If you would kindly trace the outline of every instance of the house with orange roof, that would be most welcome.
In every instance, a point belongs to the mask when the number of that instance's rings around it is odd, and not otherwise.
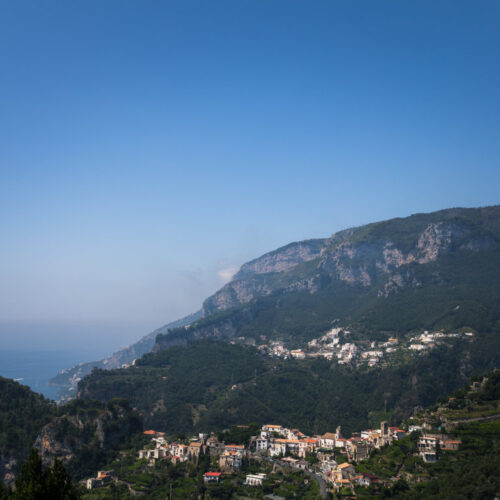
[[[86,484],[87,489],[91,489],[107,485],[114,479],[115,475],[113,470],[109,470],[107,471],[98,471],[96,478],[87,479]]]
[[[440,442],[440,447],[442,450],[449,451],[456,451],[458,450],[461,443],[461,440],[444,440]]]
[[[281,425],[267,424],[262,427],[263,430],[277,431],[281,431],[283,429]]]
[[[336,436],[334,433],[329,433],[327,432],[319,438],[319,446],[322,448],[332,450],[335,448]]]
[[[355,467],[351,464],[347,462],[338,465],[338,470],[340,470],[343,479],[351,479],[355,474]]]
[[[240,451],[236,451],[226,450],[221,456],[219,460],[219,466],[221,470],[226,471],[232,471],[236,469],[240,469],[242,464],[243,453]]]
[[[238,451],[242,452],[245,449],[243,445],[230,444],[226,444],[228,445],[225,445],[225,450],[232,451]]]
[[[206,472],[203,477],[204,478],[204,482],[208,483],[215,482],[220,482],[221,476],[221,472]]]

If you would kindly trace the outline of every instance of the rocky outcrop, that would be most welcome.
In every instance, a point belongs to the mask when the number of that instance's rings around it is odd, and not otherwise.
[[[292,243],[276,250],[268,253],[243,265],[233,279],[203,303],[202,312],[203,317],[207,317],[218,311],[224,311],[249,302],[257,297],[268,295],[281,286],[273,277],[278,273],[285,273],[299,265],[319,258],[324,247],[326,239],[315,239]]]
[[[55,458],[61,460],[73,472],[78,471],[80,466],[79,461],[82,455],[95,454],[97,450],[106,449],[116,451],[125,440],[135,433],[142,431],[142,424],[137,414],[128,407],[128,402],[112,402],[105,406],[96,402],[89,404],[81,402],[81,407],[75,406],[74,414],[68,414],[55,418],[43,427],[34,444],[34,448],[38,450],[44,464],[48,465],[52,464]]]
[[[60,417],[43,427],[42,431],[35,441],[34,448],[38,450],[45,465],[51,465],[55,458],[60,459],[63,463],[67,463],[75,457],[75,452],[82,447],[82,443],[73,435],[65,435],[60,432],[63,426],[69,428],[66,419],[69,417]],[[77,424],[76,428],[81,430],[82,426]]]
[[[280,272],[285,271],[301,263],[309,261],[319,257],[324,246],[326,239],[315,239],[298,242],[295,242],[273,251],[242,265],[239,271],[234,277],[235,281],[253,275]]]
[[[500,207],[491,207],[487,209],[453,209],[431,214],[418,214],[405,219],[395,219],[338,232],[328,239],[307,240],[285,246],[243,265],[232,281],[228,283],[204,302],[202,310],[203,321],[195,324],[182,335],[162,335],[160,349],[196,338],[209,337],[225,339],[238,335],[238,330],[241,326],[241,306],[250,317],[251,304],[260,298],[275,293],[290,293],[306,291],[315,294],[334,280],[375,291],[374,296],[387,297],[408,288],[418,288],[423,286],[416,271],[418,267],[438,261],[442,257],[452,252],[468,251],[476,252],[485,251],[500,240]],[[221,318],[216,315],[222,312],[229,313],[233,310],[240,312],[231,318]],[[433,275],[433,284],[445,283],[437,270]],[[215,321],[205,322],[213,317]]]
[[[405,219],[397,219],[341,231],[326,239],[308,240],[287,245],[243,265],[232,281],[227,284],[203,303],[202,313],[205,318],[215,313],[232,309],[279,290],[316,292],[328,281],[325,277],[364,287],[378,287],[378,296],[387,296],[407,287],[418,287],[422,284],[414,275],[412,266],[428,264],[453,251],[467,250],[476,252],[486,250],[497,241],[500,234],[500,207],[489,207],[484,209],[452,209],[430,214],[418,214]],[[308,262],[314,264],[305,275],[295,271]]]
[[[15,458],[2,456],[0,458],[0,482],[4,484],[5,486],[10,487],[14,487],[15,477],[15,472],[18,466],[18,462]]]
[[[205,301],[202,308],[203,317],[207,317],[218,311],[225,311],[232,308],[249,302],[259,296],[267,295],[273,291],[273,287],[265,276],[250,276],[250,277],[232,281]]]

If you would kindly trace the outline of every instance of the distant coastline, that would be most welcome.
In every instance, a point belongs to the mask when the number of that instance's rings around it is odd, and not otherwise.
[[[67,367],[99,356],[103,357],[106,354],[96,350],[83,350],[79,349],[69,350],[35,350],[9,349],[4,349],[0,351],[0,376],[12,379],[51,399],[55,398],[58,391],[58,387],[52,387],[47,384],[48,380],[54,376],[57,372]]]

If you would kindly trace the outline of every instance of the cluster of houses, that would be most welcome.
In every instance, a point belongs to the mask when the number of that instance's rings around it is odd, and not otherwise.
[[[152,430],[143,433],[151,438],[151,445],[138,451],[138,458],[147,460],[151,466],[159,459],[167,459],[174,463],[191,461],[197,463],[201,454],[210,456],[213,470],[204,474],[204,481],[208,483],[219,482],[222,475],[236,472],[241,468],[243,460],[247,457],[270,460],[276,464],[317,473],[332,489],[352,488],[374,484],[383,484],[382,480],[368,474],[358,474],[352,462],[359,462],[368,458],[371,451],[403,438],[408,433],[397,427],[389,426],[387,422],[381,422],[380,428],[364,430],[354,434],[349,438],[342,437],[340,425],[334,433],[328,432],[322,435],[307,436],[297,429],[290,429],[279,425],[271,424],[263,425],[257,435],[251,438],[248,447],[238,444],[227,444],[219,440],[215,434],[200,434],[195,438],[185,442],[167,440],[165,433]],[[435,462],[438,458],[439,450],[453,451],[458,449],[460,442],[442,434],[423,434],[419,437],[417,454],[426,462]],[[97,477],[86,480],[88,489],[107,485],[114,477],[113,471],[99,471]],[[261,486],[266,477],[264,473],[246,475],[245,486]],[[407,432],[422,431],[421,426],[410,426]]]
[[[353,483],[365,485],[380,481],[372,476],[356,474],[354,466],[348,462],[338,464],[335,458],[334,451],[341,451],[348,461],[362,461],[368,457],[372,449],[381,447],[405,436],[406,432],[383,421],[379,429],[369,429],[355,434],[350,438],[344,438],[341,433],[341,427],[337,427],[336,432],[313,436],[307,436],[297,429],[290,429],[279,425],[269,424],[262,426],[259,434],[251,438],[248,448],[241,445],[223,443],[214,435],[199,434],[197,438],[185,443],[175,441],[168,443],[163,432],[145,431],[145,434],[151,436],[154,447],[140,450],[138,455],[139,459],[147,459],[152,465],[157,459],[168,458],[174,463],[186,461],[197,461],[203,452],[213,458],[212,463],[218,465],[217,469],[206,473],[204,479],[206,483],[219,482],[222,473],[231,473],[241,468],[243,459],[248,456],[255,458],[264,457],[296,469],[310,470],[310,463],[305,457],[314,456],[318,461],[318,473],[333,487],[337,489]],[[251,486],[260,486],[265,479],[266,474],[248,474],[244,484]]]
[[[351,331],[341,328],[332,328],[326,334],[307,343],[307,347],[300,349],[288,349],[283,342],[275,340],[257,345],[258,350],[271,357],[286,359],[300,359],[321,357],[331,361],[335,360],[340,364],[349,364],[354,363],[358,366],[366,364],[371,367],[379,364],[383,358],[400,350],[408,350],[415,353],[423,353],[441,344],[445,338],[471,338],[475,336],[472,332],[462,333],[425,332],[412,338],[407,342],[402,343],[396,338],[390,338],[385,342],[363,341],[357,344],[349,340]],[[241,337],[230,342],[234,343],[241,342],[256,344],[255,340]],[[262,335],[261,342],[267,342],[266,336]]]
[[[353,342],[342,342],[342,339],[346,340],[351,335],[350,331],[339,328],[333,328],[321,337],[314,339],[307,343],[307,348],[301,349],[289,350],[281,341],[272,341],[268,344],[258,345],[258,349],[272,357],[287,359],[292,358],[299,359],[323,357],[329,361],[335,360],[340,364],[345,364],[350,363],[356,360],[361,363],[366,362],[371,366],[375,365],[383,356],[385,352],[395,352],[394,346],[398,343],[398,339],[390,339],[388,343],[382,343],[385,350],[381,349],[375,350],[376,342],[371,342],[369,351],[364,351],[357,345]]]
[[[153,465],[157,459],[167,458],[174,463],[190,461],[198,462],[201,453],[218,459],[219,469],[224,472],[230,472],[240,468],[247,451],[243,445],[233,444],[226,444],[219,441],[215,434],[199,434],[198,438],[192,440],[186,443],[175,441],[169,443],[166,439],[164,433],[151,430],[143,432],[147,435],[151,436],[154,448],[148,448],[140,450],[138,454],[139,459],[146,459]]]
[[[474,338],[474,333],[470,332],[460,333],[447,333],[439,332],[429,333],[428,331],[424,331],[424,333],[411,338],[410,337],[408,349],[414,351],[424,351],[432,349],[441,343],[443,339],[450,338],[462,338],[464,337],[470,339]]]
[[[260,435],[255,438],[255,452],[279,459],[282,463],[286,463],[295,468],[309,470],[309,463],[305,458],[309,455],[314,455],[318,461],[319,472],[325,481],[336,490],[356,484],[365,486],[381,481],[377,478],[364,474],[357,474],[354,465],[348,462],[354,461],[358,462],[367,459],[372,449],[381,447],[405,436],[406,432],[396,427],[389,426],[387,422],[382,422],[379,429],[369,429],[355,434],[350,438],[344,438],[341,433],[341,427],[337,427],[336,432],[309,437],[305,435],[297,429],[288,429],[278,425],[264,425],[261,430]],[[342,463],[337,463],[334,451],[340,451],[349,461]]]

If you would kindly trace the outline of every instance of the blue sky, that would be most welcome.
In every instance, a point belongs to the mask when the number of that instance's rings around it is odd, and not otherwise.
[[[325,236],[349,226],[453,206],[479,206],[499,203],[500,4],[496,1],[300,1],[296,0],[158,1],[30,1],[0,1],[0,347],[49,345],[78,346],[98,343],[108,349],[132,342],[154,328],[198,309],[203,299],[222,285],[231,268],[290,241]]]

